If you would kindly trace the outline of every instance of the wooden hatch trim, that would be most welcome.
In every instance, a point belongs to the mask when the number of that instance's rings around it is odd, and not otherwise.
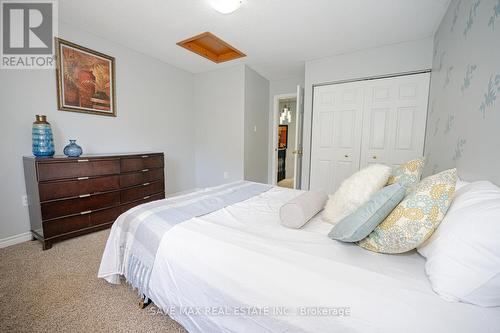
[[[216,63],[220,63],[232,60],[246,56],[246,55],[210,32],[205,32],[177,43],[180,46],[184,48],[208,59]]]

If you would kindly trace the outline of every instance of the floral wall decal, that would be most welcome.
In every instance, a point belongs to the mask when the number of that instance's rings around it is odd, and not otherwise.
[[[457,168],[460,176],[469,181],[487,179],[500,186],[500,155],[496,153],[500,143],[500,0],[452,0],[434,37],[434,44],[428,115],[425,146],[425,154],[428,159],[424,172],[425,176],[453,167]]]
[[[440,55],[438,65],[436,68],[436,72],[437,70],[438,72],[442,70],[443,66],[444,59],[446,54],[446,52],[442,52]]]
[[[444,134],[448,134],[452,128],[454,123],[455,117],[454,115],[448,115],[447,123],[444,132]]]
[[[471,30],[474,23],[475,17],[476,17],[478,8],[482,0],[476,0],[472,5],[469,11],[469,13],[468,17],[466,21],[466,25],[464,31],[463,30],[464,37],[467,37],[467,35],[470,31]]]
[[[450,82],[450,77],[453,70],[453,66],[452,66],[448,67],[448,68],[446,72],[446,76],[445,81],[443,87],[444,88],[446,88]]]
[[[497,97],[497,93],[500,92],[500,74],[497,74],[494,79],[492,74],[489,80],[487,91],[484,95],[483,100],[480,105],[479,109],[483,116],[484,119],[486,115],[486,109],[487,109],[493,106],[495,102]]]
[[[466,140],[462,138],[458,138],[456,145],[455,151],[452,159],[455,161],[460,160],[458,159],[462,158],[464,151],[464,147],[467,141]]]
[[[488,26],[495,30],[495,28],[494,24],[497,18],[500,17],[500,0],[498,0],[496,4],[493,9],[493,14],[490,18],[488,24]]]
[[[477,69],[477,65],[473,64],[474,65],[467,65],[467,67],[463,83],[461,87],[462,94],[465,90],[470,87],[471,81],[472,80],[474,71]]]
[[[439,45],[439,40],[437,39],[434,40],[433,49],[433,60],[434,62],[436,58],[438,53]]]
[[[455,26],[459,15],[460,8],[462,1],[463,0],[459,0],[456,5],[455,8],[453,16],[452,25],[451,23],[450,31],[453,32]]]
[[[435,124],[434,131],[434,136],[436,136],[439,130],[440,118],[438,118]]]

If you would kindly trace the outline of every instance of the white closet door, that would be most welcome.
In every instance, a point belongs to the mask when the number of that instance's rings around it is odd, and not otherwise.
[[[360,168],[373,163],[379,163],[396,166],[414,158],[421,157],[423,153],[427,111],[429,83],[430,73],[425,73],[398,77],[366,81],[364,94],[363,127],[363,135]]]
[[[363,102],[363,85],[357,82],[343,84],[314,87],[314,108],[312,134],[311,169],[310,190],[322,190],[333,194],[343,180],[359,169],[361,146]]]

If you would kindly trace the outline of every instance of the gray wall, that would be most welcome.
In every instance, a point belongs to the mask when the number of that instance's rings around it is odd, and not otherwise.
[[[429,174],[456,166],[461,177],[466,180],[488,179],[500,185],[500,102],[495,100],[500,96],[500,0],[479,0],[469,1],[453,0],[434,38],[434,52],[426,143],[426,154],[428,158],[425,174]]]
[[[245,65],[238,65],[233,67],[202,73],[195,75],[195,129],[196,183],[197,187],[203,187],[212,186],[227,182],[244,179],[260,182],[267,182],[268,113],[269,89],[269,81]],[[253,132],[255,126],[258,132]]]
[[[205,187],[217,185],[226,182],[243,179],[244,175],[244,112],[245,102],[244,98],[245,92],[245,65],[239,65],[234,67],[225,68],[195,75],[195,87],[194,91],[195,101],[195,116],[196,120],[191,131],[192,135],[195,136],[196,174],[196,187]],[[225,172],[227,177],[223,177]]]
[[[74,29],[60,22],[59,33],[62,38],[116,57],[116,76],[117,118],[58,111],[56,103],[56,83],[54,70],[0,70],[0,109],[1,113],[0,130],[2,134],[0,149],[3,157],[0,166],[0,172],[3,176],[0,194],[0,240],[29,231],[29,223],[27,207],[22,207],[21,196],[26,193],[22,164],[22,155],[31,155],[31,125],[36,114],[46,114],[53,127],[56,151],[60,155],[69,138],[76,139],[83,148],[85,153],[98,153],[148,151],[163,151],[166,155],[166,188],[169,193],[185,190],[194,187],[193,89],[193,75],[189,73],[114,43]]]
[[[432,39],[428,39],[406,42],[344,54],[322,59],[310,61],[306,62],[305,77],[304,133],[304,147],[302,177],[302,189],[309,189],[309,184],[310,148],[312,116],[312,99],[313,85],[318,84],[350,79],[354,79],[428,69],[432,67],[432,52],[433,48]]]
[[[245,99],[244,122],[244,179],[263,183],[267,183],[268,159],[268,123],[269,81],[245,65]]]

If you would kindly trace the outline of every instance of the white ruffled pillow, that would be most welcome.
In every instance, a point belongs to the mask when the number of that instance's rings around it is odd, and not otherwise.
[[[371,196],[385,186],[391,174],[391,167],[380,164],[373,164],[358,171],[342,182],[338,190],[332,195],[330,195],[325,207],[323,215],[328,222],[335,224],[348,215],[352,213],[363,204],[369,200]]]
[[[431,237],[421,246],[416,250],[427,259],[425,269],[434,290],[445,299],[451,301],[459,301],[487,307],[500,306],[500,188],[487,181],[480,181],[460,186],[456,193],[454,200],[441,224]]]

